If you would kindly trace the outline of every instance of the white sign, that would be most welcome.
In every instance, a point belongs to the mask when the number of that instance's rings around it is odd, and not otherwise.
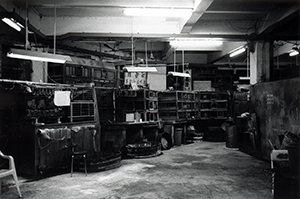
[[[127,85],[132,85],[130,84],[134,83],[139,86],[144,86],[148,83],[147,82],[146,76],[147,78],[146,72],[126,72],[125,75],[125,80],[124,84]]]

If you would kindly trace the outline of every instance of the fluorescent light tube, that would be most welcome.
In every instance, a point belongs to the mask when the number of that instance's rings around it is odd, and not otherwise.
[[[131,66],[127,67],[123,67],[123,70],[127,72],[157,72],[157,71],[156,67],[138,67]]]
[[[169,75],[180,77],[189,77],[190,78],[191,77],[190,74],[186,73],[174,72],[168,72],[168,76]]]
[[[250,77],[239,77],[240,80],[250,80]]]
[[[289,53],[289,56],[295,56],[299,54],[299,52],[297,51],[293,51]]]
[[[241,48],[235,51],[228,56],[233,57],[244,52],[245,52],[246,49],[245,48]]]
[[[64,63],[67,61],[72,61],[70,56],[60,55],[48,53],[40,52],[36,51],[32,51],[17,49],[11,49],[11,52],[8,52],[7,55],[8,57],[13,58],[30,60],[35,61],[49,62],[58,63]]]
[[[16,23],[17,25],[22,28],[25,28],[21,23],[17,22]]]
[[[185,9],[167,8],[127,8],[122,12],[126,15],[131,16],[143,16],[162,17],[187,17],[191,16],[192,12],[192,9]]]
[[[4,22],[11,27],[20,32],[21,30],[22,25],[14,20],[15,19],[11,19],[4,17],[6,18],[2,18],[3,23]]]
[[[211,40],[213,41],[205,40],[173,40],[175,41],[170,41],[170,45],[176,48],[177,47],[205,47],[220,46],[224,43],[221,41],[217,41]]]

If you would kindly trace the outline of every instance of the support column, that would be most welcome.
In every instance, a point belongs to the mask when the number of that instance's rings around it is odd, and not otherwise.
[[[270,81],[271,75],[271,63],[270,58],[271,54],[270,51],[272,46],[271,46],[269,41],[262,40],[260,41],[256,41],[254,44],[254,52],[250,52],[250,83],[251,85],[255,84],[259,82],[263,82]]]

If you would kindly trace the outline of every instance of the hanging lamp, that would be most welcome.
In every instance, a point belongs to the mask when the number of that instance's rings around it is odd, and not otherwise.
[[[127,66],[123,67],[123,71],[128,72],[157,72],[157,71],[156,67],[148,67],[147,58],[146,59],[146,67],[138,66],[134,66],[134,62],[135,56],[134,57],[135,52],[134,54],[133,38],[133,29],[132,32],[131,38],[132,56],[132,61],[131,66]],[[145,52],[147,55],[147,46],[144,48],[146,48]],[[132,23],[133,25],[133,22]]]
[[[182,72],[181,74],[181,72],[177,72],[176,69],[176,49],[174,46],[174,64],[173,62],[174,71],[172,71],[168,72],[168,76],[169,75],[177,77],[186,77],[190,78],[191,77],[190,74]],[[181,67],[184,67],[184,57],[183,60],[183,66]],[[184,54],[184,51],[183,52]]]
[[[53,54],[49,53],[34,51],[27,50],[28,46],[29,46],[28,35],[28,0],[26,0],[26,13],[25,38],[25,50],[12,48],[10,50],[7,54],[7,57],[13,58],[30,60],[35,61],[49,62],[58,63],[64,63],[68,61],[72,61],[70,56],[63,55],[59,55],[55,54],[56,46],[56,2],[55,5],[55,14],[54,19],[55,17],[54,32],[54,52]]]

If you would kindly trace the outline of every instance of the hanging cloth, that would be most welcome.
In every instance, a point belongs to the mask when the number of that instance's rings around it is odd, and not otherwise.
[[[71,101],[70,97],[71,91],[55,91],[54,96],[54,104],[57,106],[70,106]]]

